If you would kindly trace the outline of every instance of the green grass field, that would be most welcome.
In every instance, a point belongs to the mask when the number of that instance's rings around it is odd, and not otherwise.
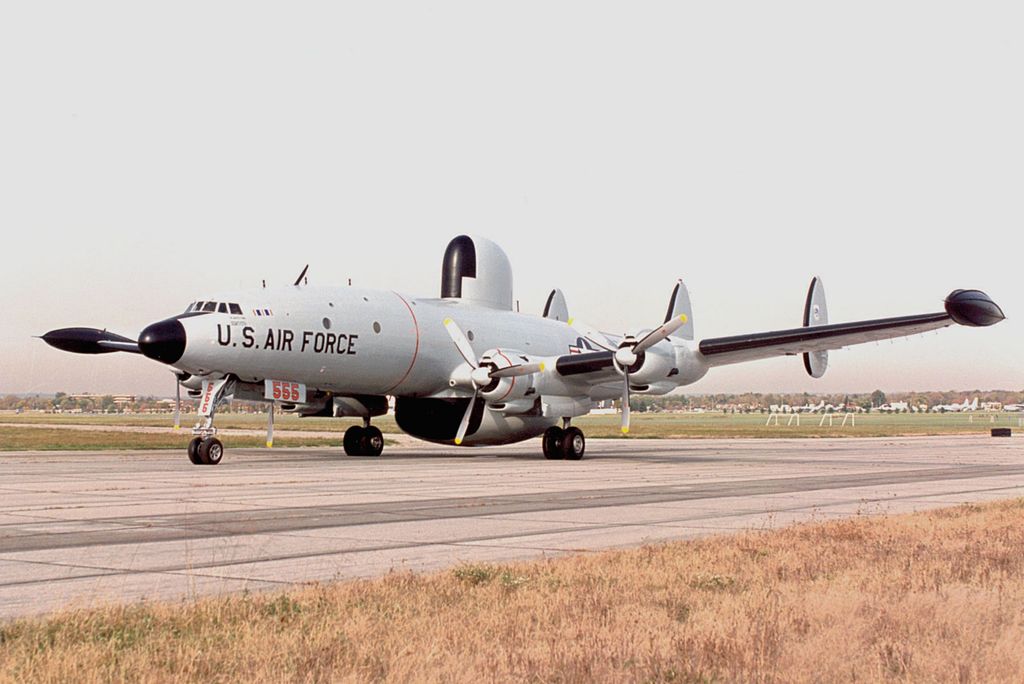
[[[15,451],[112,450],[171,449],[185,450],[192,436],[190,430],[175,431],[168,429],[167,433],[145,433],[104,430],[89,431],[52,428],[31,429],[0,424],[0,451]],[[341,448],[341,435],[336,438],[316,437],[275,437],[274,447],[329,446]],[[265,439],[261,437],[239,435],[221,436],[232,447],[265,447]]]
[[[1018,414],[861,414],[856,416],[856,425],[841,426],[842,416],[833,416],[833,426],[819,425],[822,415],[800,415],[800,424],[787,425],[790,416],[780,415],[777,424],[766,425],[769,416],[762,414],[635,414],[629,438],[767,438],[876,437],[961,434],[984,434],[994,427],[1018,428],[1024,417]],[[0,450],[23,450],[183,448],[190,437],[189,427],[197,420],[194,415],[182,416],[182,431],[171,431],[172,417],[168,415],[9,414],[0,414]],[[275,418],[276,446],[338,446],[345,429],[359,421],[352,419],[309,418],[287,415]],[[621,438],[619,415],[595,415],[573,421],[591,438]],[[257,414],[222,414],[215,422],[220,429],[264,430],[267,417]],[[229,435],[224,437],[234,447],[263,447],[264,439],[258,436]],[[376,418],[374,422],[384,433],[399,433],[393,417]],[[117,431],[119,427],[167,428],[167,434]],[[337,433],[337,437],[287,435],[288,430]],[[109,431],[67,430],[57,425],[111,427]],[[53,429],[17,427],[24,424],[53,425]]]

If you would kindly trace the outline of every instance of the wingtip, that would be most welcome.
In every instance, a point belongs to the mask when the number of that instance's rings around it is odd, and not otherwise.
[[[456,446],[460,446],[461,445],[463,440],[457,438],[453,441]]]
[[[1005,315],[1000,307],[985,293],[979,290],[955,290],[947,296],[944,304],[946,312],[957,324],[973,327],[986,327],[997,323],[1005,319]]]

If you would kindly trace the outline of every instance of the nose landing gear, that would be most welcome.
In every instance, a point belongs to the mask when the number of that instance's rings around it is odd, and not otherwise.
[[[221,404],[229,401],[234,394],[235,384],[234,380],[229,377],[214,381],[204,381],[200,400],[199,413],[203,419],[192,429],[193,438],[189,443],[187,452],[190,462],[195,465],[216,465],[220,463],[224,454],[224,448],[222,442],[215,436],[217,431],[213,424],[216,408]]]
[[[542,447],[545,458],[551,460],[581,460],[585,452],[586,445],[584,433],[578,428],[567,426],[563,428],[553,426],[546,431],[542,438]]]

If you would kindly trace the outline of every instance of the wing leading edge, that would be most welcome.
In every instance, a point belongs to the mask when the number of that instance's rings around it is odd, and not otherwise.
[[[698,348],[707,363],[712,366],[731,364],[783,355],[791,355],[842,348],[849,345],[913,335],[957,324],[975,327],[994,325],[1005,318],[1002,310],[983,292],[976,290],[956,290],[945,299],[945,312],[816,326],[701,340]]]

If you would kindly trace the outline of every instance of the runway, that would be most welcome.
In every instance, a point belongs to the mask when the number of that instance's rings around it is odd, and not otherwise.
[[[305,582],[380,575],[391,570],[431,570],[466,562],[496,562],[589,551],[860,514],[907,511],[1024,495],[1024,451],[1020,440],[967,436],[860,439],[743,440],[590,440],[583,462],[544,461],[537,443],[480,450],[459,450],[435,446],[389,447],[382,458],[349,458],[332,449],[229,449],[221,466],[195,467],[179,452],[7,452],[0,456],[0,618],[36,614],[63,607],[148,599],[178,599],[245,590],[262,590]]]

